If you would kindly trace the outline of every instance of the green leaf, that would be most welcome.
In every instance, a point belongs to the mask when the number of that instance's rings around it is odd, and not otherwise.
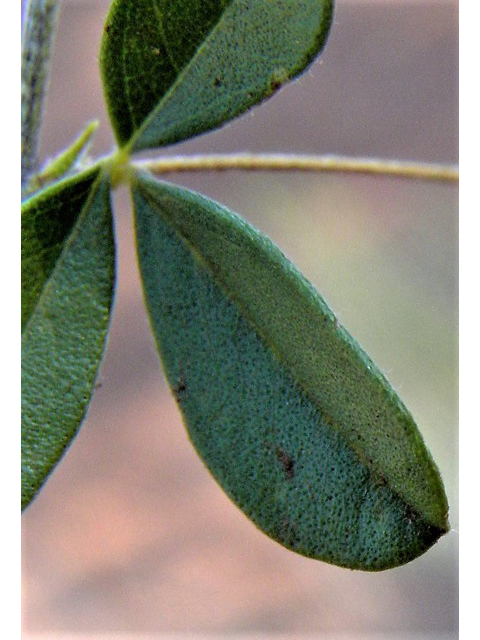
[[[115,256],[108,179],[102,176],[99,166],[74,177],[59,182],[26,201],[22,208],[22,509],[30,503],[76,434],[87,408],[104,348],[112,303],[115,272]]]
[[[115,0],[106,21],[100,56],[101,70],[108,107],[118,142],[133,151],[171,144],[217,127],[267,98],[283,84],[303,71],[324,46],[332,19],[333,0],[166,0]]]
[[[91,141],[92,137],[99,125],[99,121],[95,120],[90,122],[84,129],[73,143],[66,149],[60,153],[43,167],[30,181],[27,189],[27,193],[33,192],[53,181],[65,176],[70,171],[75,167],[85,153]]]
[[[225,208],[197,194],[155,180],[145,174],[137,174],[133,188],[139,258],[151,322],[167,376],[185,420],[192,441],[210,471],[234,502],[267,534],[285,546],[301,554],[346,567],[375,571],[406,563],[427,550],[448,528],[448,507],[441,479],[411,416],[382,374],[351,336],[341,327],[325,302],[271,241]]]

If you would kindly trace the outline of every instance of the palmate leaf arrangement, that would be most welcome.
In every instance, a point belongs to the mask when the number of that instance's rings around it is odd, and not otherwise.
[[[135,215],[138,256],[147,308],[163,366],[192,442],[208,469],[233,502],[267,535],[297,553],[348,568],[375,571],[396,567],[421,555],[448,530],[448,506],[441,478],[411,415],[378,368],[339,322],[322,298],[270,240],[237,215],[200,194],[159,180],[129,158],[137,152],[170,145],[216,128],[271,96],[284,83],[304,72],[323,48],[332,23],[332,0],[114,0],[105,23],[100,59],[104,91],[119,150],[83,170],[75,163],[94,129],[92,124],[68,150],[32,178],[22,209],[22,509],[32,501],[76,434],[84,418],[105,347],[114,294],[116,265],[110,193],[121,182],[130,184]]]

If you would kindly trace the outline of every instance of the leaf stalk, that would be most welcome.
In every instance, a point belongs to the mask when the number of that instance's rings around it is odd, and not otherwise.
[[[459,179],[458,166],[450,165],[367,158],[356,158],[328,155],[266,154],[242,153],[240,154],[221,154],[165,157],[160,159],[133,162],[135,167],[148,170],[153,174],[160,175],[177,172],[241,170],[286,171],[301,171],[379,175],[403,178],[457,183]]]

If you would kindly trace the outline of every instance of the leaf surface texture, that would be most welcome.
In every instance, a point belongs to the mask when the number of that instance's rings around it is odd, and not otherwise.
[[[350,568],[378,571],[408,562],[428,549],[448,529],[447,514],[448,508],[441,478],[412,418],[384,376],[345,329],[341,327],[322,298],[270,240],[233,213],[202,196],[139,174],[133,188],[139,258],[148,310],[168,380],[182,412],[191,440],[209,469],[233,501],[268,535],[298,553]]]
[[[103,83],[110,115],[119,144],[135,151],[171,144],[217,127],[267,98],[283,84],[303,71],[324,46],[332,19],[332,0],[171,0],[115,0],[105,23],[100,60]]]
[[[97,167],[73,178],[65,179],[26,201],[22,208],[22,509],[32,500],[70,443],[81,423],[93,389],[98,368],[103,354],[113,297],[115,273],[115,255],[108,179],[101,176],[101,169]]]

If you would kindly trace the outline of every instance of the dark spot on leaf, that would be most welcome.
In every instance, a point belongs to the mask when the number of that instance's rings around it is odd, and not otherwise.
[[[384,476],[380,475],[378,475],[376,479],[377,485],[382,487],[385,486],[386,486],[387,482]]]
[[[277,67],[279,68],[274,69],[271,76],[270,81],[270,88],[271,94],[278,90],[281,86],[287,82],[289,78],[288,73],[286,69],[282,67]]]
[[[418,513],[415,512],[411,507],[407,506],[405,511],[405,515],[406,519],[410,522],[415,522],[418,518]]]
[[[179,404],[181,402],[185,394],[187,389],[185,377],[184,373],[182,371],[177,383],[172,389],[176,400]]]
[[[288,454],[279,447],[276,447],[275,450],[276,456],[279,461],[282,465],[286,476],[289,480],[293,479],[294,475],[294,463],[292,459],[288,455]]]

